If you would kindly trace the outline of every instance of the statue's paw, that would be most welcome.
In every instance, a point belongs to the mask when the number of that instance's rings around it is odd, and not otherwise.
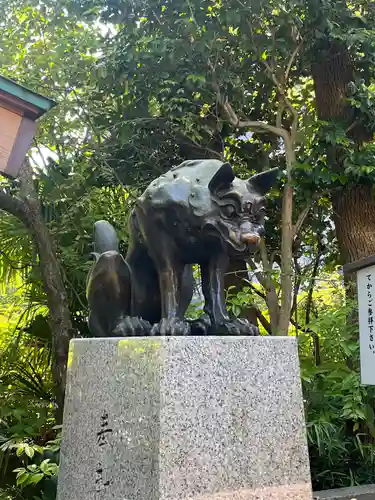
[[[198,319],[189,321],[191,328],[191,335],[207,335],[211,332],[212,323],[210,317],[206,314],[202,314]]]
[[[183,320],[176,318],[163,318],[159,323],[154,325],[151,331],[151,335],[160,336],[182,336],[189,335],[191,330],[189,323]]]
[[[122,319],[113,331],[111,335],[118,337],[146,336],[149,336],[152,328],[149,322],[138,317],[127,316]]]
[[[213,329],[213,333],[218,335],[247,336],[259,336],[259,328],[251,323],[246,319],[235,318],[237,319],[225,321],[217,326]]]

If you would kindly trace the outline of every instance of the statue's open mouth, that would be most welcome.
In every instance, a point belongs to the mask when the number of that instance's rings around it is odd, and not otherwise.
[[[247,251],[249,252],[254,251],[258,247],[260,240],[259,235],[252,233],[242,233],[238,231],[229,230],[229,239],[231,244],[236,251],[243,252]]]
[[[254,245],[258,246],[260,242],[260,236],[254,233],[243,233],[230,230],[229,235],[230,239],[235,242],[238,243],[244,243],[250,246]]]
[[[234,228],[225,224],[211,221],[209,221],[205,226],[207,232],[213,230],[210,228],[214,228],[215,232],[219,232],[221,239],[228,243],[236,252],[242,253],[250,253],[256,250],[257,247],[259,246],[260,238],[256,233],[244,233],[238,230],[232,229]]]

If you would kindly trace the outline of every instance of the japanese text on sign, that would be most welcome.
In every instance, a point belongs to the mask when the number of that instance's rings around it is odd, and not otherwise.
[[[360,270],[357,273],[358,297],[360,340],[361,374],[361,382],[365,385],[375,385],[375,266],[371,266]]]
[[[367,287],[368,307],[368,321],[369,343],[369,349],[375,354],[374,332],[374,328],[373,305],[373,294],[375,294],[375,290],[373,290],[372,276],[371,273],[366,275],[367,280],[367,284],[366,289]]]

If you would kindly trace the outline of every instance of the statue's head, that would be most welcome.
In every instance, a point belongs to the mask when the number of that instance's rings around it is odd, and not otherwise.
[[[210,232],[217,231],[222,239],[228,244],[230,253],[245,254],[255,251],[264,232],[265,204],[265,196],[270,190],[278,178],[279,169],[275,168],[255,175],[246,180],[235,177],[232,167],[229,163],[223,163],[209,182],[208,187],[212,201],[210,215],[207,219],[205,225]]]

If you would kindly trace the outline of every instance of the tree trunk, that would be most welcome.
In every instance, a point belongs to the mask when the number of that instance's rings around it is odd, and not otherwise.
[[[375,255],[375,206],[372,191],[372,187],[366,186],[358,186],[338,191],[332,195],[333,215],[342,263],[352,262],[371,255]]]
[[[282,207],[282,227],[281,250],[281,279],[280,281],[282,294],[278,326],[278,334],[281,335],[287,336],[291,317],[293,293],[293,270],[292,266],[293,256],[292,246],[293,238],[292,215],[293,203],[293,189],[288,178],[288,181],[284,187]]]
[[[354,80],[354,72],[351,60],[346,47],[336,42],[327,42],[320,52],[319,62],[315,62],[312,66],[312,71],[315,85],[316,103],[319,120],[344,120],[350,130],[349,134],[359,145],[371,139],[369,135],[361,126],[353,127],[354,114],[347,102],[346,95],[348,83]],[[347,187],[332,192],[331,197],[336,233],[342,264],[348,263],[363,257],[369,256],[375,253],[375,207],[371,188],[364,185],[359,185],[355,187]],[[327,156],[329,165],[333,172],[341,173],[346,152],[342,148],[327,145]]]
[[[73,335],[73,331],[66,289],[63,280],[60,265],[58,261],[52,240],[41,214],[40,203],[35,189],[29,164],[25,163],[20,173],[20,189],[19,198],[0,192],[0,208],[20,219],[30,231],[38,251],[42,279],[49,309],[52,334],[52,373],[54,382],[57,407],[56,420],[61,423],[65,389],[65,381],[69,342]]]
[[[316,103],[319,119],[324,120],[345,118],[349,120],[352,112],[348,106],[346,98],[346,94],[347,84],[353,80],[353,70],[351,61],[348,53],[345,47],[335,42],[319,47],[320,54],[318,61],[312,64],[312,72],[314,80]]]
[[[26,215],[29,222],[29,226],[39,254],[40,268],[50,314],[50,318],[52,334],[52,371],[55,388],[56,400],[58,408],[57,415],[57,420],[62,420],[62,413],[64,401],[66,370],[70,340],[73,335],[73,331],[67,295],[61,271],[52,240],[41,214],[40,203],[35,189],[30,166],[26,163],[20,174],[20,197],[26,206]]]

